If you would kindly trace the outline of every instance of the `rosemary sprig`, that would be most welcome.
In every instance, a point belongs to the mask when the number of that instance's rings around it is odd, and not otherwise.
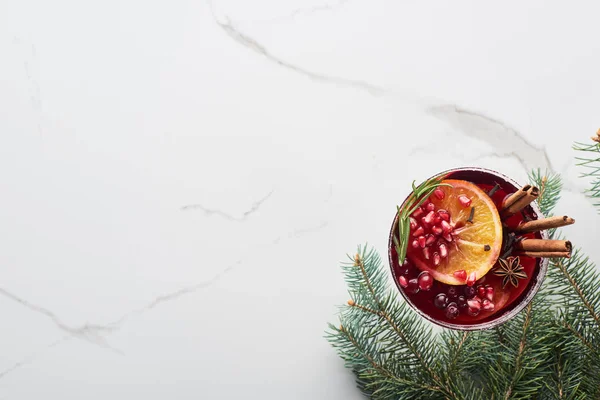
[[[410,223],[409,218],[425,201],[433,193],[436,188],[443,186],[451,187],[451,184],[442,183],[444,176],[440,176],[426,181],[416,187],[414,180],[412,184],[413,191],[402,208],[397,207],[398,217],[398,238],[395,234],[393,237],[394,244],[398,255],[398,261],[400,265],[404,262],[408,246],[410,231]]]

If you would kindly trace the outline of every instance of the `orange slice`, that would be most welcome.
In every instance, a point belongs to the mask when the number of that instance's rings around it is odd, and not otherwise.
[[[407,256],[420,270],[429,272],[435,280],[452,285],[472,284],[486,274],[494,265],[500,253],[502,242],[502,225],[498,211],[494,203],[484,191],[474,184],[466,181],[449,179],[442,182],[452,186],[440,186],[411,218],[410,242],[408,248]]]

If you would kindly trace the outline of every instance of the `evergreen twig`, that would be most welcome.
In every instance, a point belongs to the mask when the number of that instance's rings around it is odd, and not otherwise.
[[[570,259],[551,260],[544,285],[531,303],[513,319],[492,330],[471,332],[444,330],[435,336],[429,324],[412,311],[406,303],[397,299],[396,292],[389,292],[387,285],[388,273],[374,249],[359,246],[358,252],[343,268],[351,299],[341,310],[341,327],[329,326],[327,337],[350,369],[356,374],[357,385],[367,397],[374,399],[458,399],[470,400],[491,399],[600,399],[600,277],[594,264],[577,249]],[[559,176],[535,170],[530,173],[530,182],[540,188],[538,203],[543,214],[550,217],[559,200],[562,184]],[[600,198],[600,166],[594,171],[598,179],[598,188],[592,186],[591,197]],[[552,230],[551,237],[559,237],[558,231]],[[595,145],[585,151],[599,151]],[[600,157],[585,165],[600,161]]]
[[[568,260],[551,260],[546,279],[539,295],[545,296],[547,304],[553,311],[551,322],[558,329],[553,352],[553,373],[545,383],[547,398],[579,398],[582,391],[593,398],[592,394],[597,392],[597,372],[600,366],[598,331],[589,327],[598,324],[598,308],[599,300],[597,295],[598,279],[595,265],[577,249]],[[539,203],[543,214],[550,216],[560,197],[561,180],[557,174],[549,174],[546,184],[545,198]],[[544,176],[538,170],[529,175],[533,184],[540,185]],[[556,231],[552,230],[550,237],[558,238]]]
[[[577,142],[573,145],[573,149],[582,154],[582,157],[575,157],[576,165],[582,167],[585,171],[580,176],[582,177],[591,178],[590,187],[586,191],[587,196],[595,200],[600,199],[600,144],[597,140],[600,136],[596,136],[594,139],[595,143],[592,144]],[[600,202],[595,202],[594,206],[600,209]]]

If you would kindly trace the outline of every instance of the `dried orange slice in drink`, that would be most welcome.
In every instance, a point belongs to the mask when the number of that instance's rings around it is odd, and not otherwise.
[[[487,193],[474,184],[467,181],[447,179],[441,182],[451,186],[440,186],[433,193],[410,217],[410,235],[407,256],[420,270],[429,272],[435,280],[452,285],[472,285],[493,267],[500,253],[502,242],[502,225],[497,208]]]

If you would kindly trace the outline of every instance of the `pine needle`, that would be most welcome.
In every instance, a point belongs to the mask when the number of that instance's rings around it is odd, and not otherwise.
[[[591,183],[589,188],[585,192],[588,197],[595,200],[594,205],[600,212],[600,143],[595,142],[594,144],[580,143],[579,142],[574,144],[573,149],[581,153],[582,157],[576,157],[576,165],[582,167],[585,172],[581,173],[581,177],[591,178]]]

